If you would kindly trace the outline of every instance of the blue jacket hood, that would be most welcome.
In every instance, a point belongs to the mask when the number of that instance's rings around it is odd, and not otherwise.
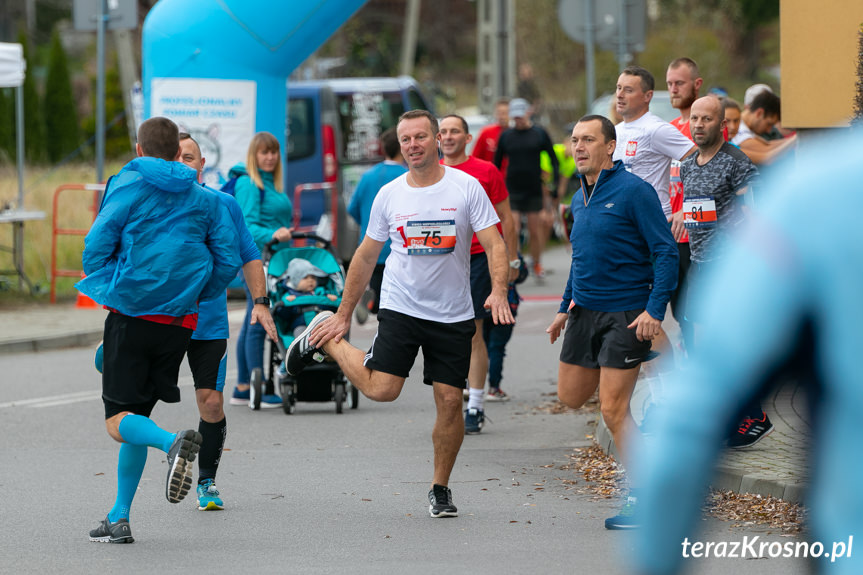
[[[188,191],[189,187],[197,182],[197,175],[196,171],[180,162],[170,161],[152,157],[139,157],[129,162],[124,168],[122,172],[131,171],[139,173],[143,181],[164,191],[175,193]]]
[[[208,191],[196,183],[196,172],[181,163],[143,157],[132,161],[109,183],[98,215],[86,237],[82,261],[87,277],[76,284],[77,288],[97,302],[125,315],[134,316],[158,314],[178,317],[198,312],[198,302],[220,297],[228,283],[234,278],[241,264],[237,232],[228,210],[220,201],[221,192]]]

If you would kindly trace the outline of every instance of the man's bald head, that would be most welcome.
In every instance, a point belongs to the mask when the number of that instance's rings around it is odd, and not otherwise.
[[[724,120],[724,107],[721,101],[717,96],[711,94],[697,99],[692,105],[693,111],[698,105],[698,109],[702,112],[712,114],[719,118],[720,121]]]

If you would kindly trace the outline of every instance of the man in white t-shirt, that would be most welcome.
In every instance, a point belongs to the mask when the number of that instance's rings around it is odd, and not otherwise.
[[[698,150],[693,142],[672,125],[649,111],[649,107],[654,93],[655,79],[649,71],[639,66],[629,66],[623,70],[618,79],[616,90],[616,110],[624,120],[615,126],[617,139],[613,160],[622,160],[626,169],[649,183],[656,190],[665,216],[670,221],[672,213],[669,190],[672,159],[681,160]],[[660,335],[653,340],[652,349],[664,355],[658,370],[662,373],[672,371],[675,366],[672,349],[665,331],[661,330]]]
[[[351,262],[339,311],[319,313],[287,350],[286,369],[293,376],[306,366],[329,357],[336,361],[349,380],[369,398],[378,401],[394,401],[399,395],[420,348],[424,351],[424,382],[433,386],[437,415],[432,434],[434,449],[434,476],[429,496],[431,517],[458,516],[447,484],[465,433],[462,412],[462,395],[470,368],[471,342],[475,329],[470,283],[470,245],[474,231],[487,256],[493,287],[485,303],[495,323],[515,323],[507,299],[507,278],[510,267],[504,242],[495,224],[500,220],[480,183],[467,173],[440,164],[438,157],[439,132],[437,119],[425,110],[412,110],[402,115],[397,126],[399,142],[410,172],[382,187],[373,203],[366,235]],[[349,332],[352,313],[368,282],[381,249],[388,238],[392,242],[381,289],[378,332],[368,353],[349,344],[343,337]]]
[[[672,125],[649,111],[655,83],[652,73],[638,66],[628,66],[619,76],[616,92],[616,110],[624,120],[616,126],[617,145],[613,156],[613,160],[622,160],[626,169],[651,184],[657,192],[666,217],[671,218],[671,208],[669,195],[670,169],[672,159],[681,160],[695,151],[697,146]]]

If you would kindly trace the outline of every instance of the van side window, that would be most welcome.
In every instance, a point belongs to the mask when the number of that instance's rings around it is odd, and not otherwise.
[[[314,128],[314,101],[310,98],[291,99],[288,104],[288,123],[287,156],[289,161],[302,159],[314,155],[316,147],[316,136]]]

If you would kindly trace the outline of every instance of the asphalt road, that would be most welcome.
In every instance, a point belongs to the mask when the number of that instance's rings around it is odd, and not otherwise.
[[[92,367],[92,349],[78,349],[0,356],[0,573],[370,573],[583,573],[620,574],[633,572],[623,563],[631,548],[631,533],[605,531],[601,521],[616,512],[620,502],[576,494],[560,480],[576,478],[560,468],[575,447],[590,445],[594,414],[551,414],[539,408],[555,390],[558,346],[549,346],[544,330],[556,309],[556,301],[524,302],[506,362],[504,388],[515,398],[507,403],[486,404],[490,422],[479,436],[467,436],[450,482],[459,518],[430,519],[426,497],[432,472],[430,431],[435,417],[431,391],[420,382],[419,361],[400,398],[391,404],[374,403],[361,396],[358,409],[336,415],[333,403],[301,403],[290,417],[277,410],[254,412],[245,407],[227,406],[228,438],[217,481],[227,508],[218,512],[198,512],[192,496],[176,506],[164,500],[165,455],[152,448],[131,514],[134,545],[91,544],[86,537],[113,504],[118,446],[104,432],[99,376]],[[804,573],[804,563],[793,559],[691,561],[691,573]],[[173,430],[198,426],[189,371],[185,365],[181,374],[182,404],[158,405],[152,417],[163,427]],[[788,539],[707,520],[701,540],[732,541],[756,534],[767,541]],[[375,323],[353,328],[352,341],[363,346],[371,342]],[[233,357],[229,365],[229,383],[235,380]]]

